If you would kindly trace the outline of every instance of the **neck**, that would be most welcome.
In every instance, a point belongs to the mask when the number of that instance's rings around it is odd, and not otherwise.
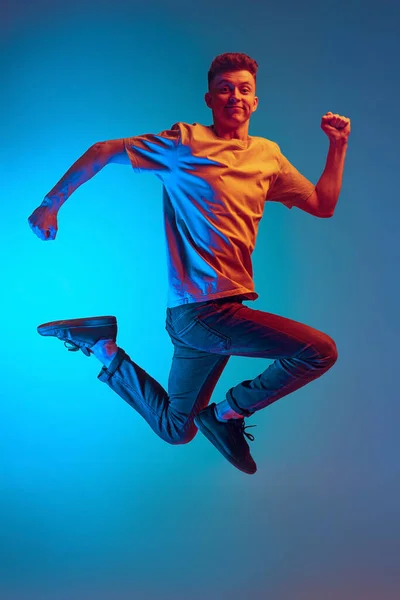
[[[248,124],[247,124],[241,128],[235,129],[226,129],[218,123],[217,125],[213,124],[211,127],[216,135],[221,138],[227,140],[236,139],[244,142],[249,141],[248,130]]]

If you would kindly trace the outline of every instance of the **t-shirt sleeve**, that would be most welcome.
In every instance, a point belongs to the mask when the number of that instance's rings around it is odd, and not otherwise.
[[[282,153],[278,145],[273,143],[278,152],[277,159],[280,168],[268,191],[266,200],[271,201],[280,202],[290,209],[294,206],[298,206],[308,198],[315,191],[315,186],[304,176],[298,171]]]
[[[144,134],[128,138],[124,138],[124,145],[132,166],[136,172],[149,171],[161,176],[172,171],[177,163],[177,154],[181,140],[181,130],[177,122],[169,130],[165,130],[157,134]]]

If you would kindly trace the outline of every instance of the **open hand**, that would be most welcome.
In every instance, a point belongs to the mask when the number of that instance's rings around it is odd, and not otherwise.
[[[330,141],[340,141],[347,142],[351,130],[350,119],[346,117],[331,112],[327,112],[322,118],[321,124],[321,128],[328,137]]]
[[[56,238],[58,228],[57,223],[57,210],[50,206],[44,206],[42,205],[35,209],[28,219],[29,225],[34,233],[41,239],[45,241],[52,240]]]

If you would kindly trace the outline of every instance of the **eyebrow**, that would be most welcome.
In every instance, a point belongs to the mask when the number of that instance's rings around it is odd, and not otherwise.
[[[225,79],[222,80],[221,80],[216,84],[218,85],[224,83],[233,83]],[[251,83],[246,81],[247,82],[243,82],[239,85],[247,85],[251,86]]]

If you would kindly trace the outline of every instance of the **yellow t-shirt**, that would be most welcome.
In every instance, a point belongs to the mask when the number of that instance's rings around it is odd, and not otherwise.
[[[163,184],[164,225],[166,238],[169,288],[167,304],[169,308],[183,304],[239,295],[248,300],[256,300],[258,296],[254,289],[253,273],[251,256],[255,246],[258,227],[266,201],[279,201],[290,209],[297,202],[307,199],[316,188],[285,157],[276,143],[262,137],[250,136],[248,141],[226,140],[218,137],[210,126],[177,122],[169,129],[156,134],[146,134],[124,139],[126,150],[135,172],[153,171]]]

